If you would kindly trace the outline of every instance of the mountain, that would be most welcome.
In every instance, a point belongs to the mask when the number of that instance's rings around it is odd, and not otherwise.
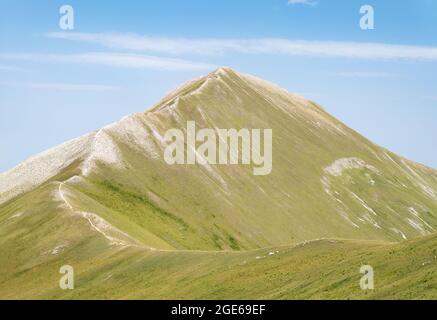
[[[333,263],[342,257],[357,262],[364,257],[374,257],[381,265],[388,251],[397,257],[423,244],[427,249],[420,254],[420,259],[428,259],[435,273],[434,233],[437,226],[437,171],[399,156],[371,142],[330,115],[317,104],[255,77],[238,73],[228,68],[221,68],[208,75],[190,82],[175,90],[146,112],[130,115],[113,124],[45,152],[0,175],[0,244],[1,252],[0,297],[83,297],[80,289],[67,293],[58,288],[59,266],[65,264],[80,266],[78,285],[87,290],[85,297],[173,297],[184,292],[174,288],[150,295],[133,291],[136,275],[150,271],[156,276],[149,279],[157,287],[165,273],[174,270],[174,286],[191,284],[194,297],[237,297],[230,284],[221,281],[232,279],[245,270],[263,270],[267,261],[275,261],[280,278],[284,280],[284,262],[296,267],[302,258],[302,275],[310,275],[315,282],[321,271],[310,264],[310,256],[316,261]],[[254,165],[232,164],[187,164],[169,165],[164,160],[166,131],[176,128],[186,133],[188,121],[194,121],[197,128],[272,129],[272,171],[266,175],[253,175]],[[323,287],[323,278],[319,284],[302,291],[301,297],[332,297],[317,290]],[[209,295],[199,288],[206,283],[214,284],[223,294]],[[404,257],[394,265],[412,269],[411,261]],[[390,283],[381,296],[402,296],[406,292],[389,293]],[[307,241],[313,241],[301,253],[299,247]],[[272,291],[271,298],[288,296]],[[252,291],[246,298],[261,296]],[[41,276],[45,269],[54,273]],[[272,252],[272,259],[261,259]],[[226,266],[238,273],[227,271]]]

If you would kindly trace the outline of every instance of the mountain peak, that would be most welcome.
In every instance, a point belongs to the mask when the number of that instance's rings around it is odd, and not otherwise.
[[[222,74],[239,73],[237,72],[231,68],[226,66],[223,66],[218,68],[214,71],[213,70],[213,74],[217,74],[218,75]]]
[[[125,221],[131,219],[132,235],[146,233],[145,244],[156,248],[215,249],[251,249],[325,237],[336,238],[385,240],[401,240],[431,233],[437,228],[437,178],[436,172],[403,159],[371,143],[311,102],[293,94],[267,81],[223,67],[185,84],[168,95],[152,109],[146,112],[129,116],[88,136],[72,142],[32,159],[10,172],[0,176],[0,202],[20,200],[22,196],[56,181],[77,189],[77,199],[82,199],[83,211],[105,216],[117,211],[113,222],[118,229],[127,231]],[[271,129],[273,133],[273,164],[271,173],[261,178],[252,176],[252,164],[217,164],[217,159],[200,164],[171,166],[165,163],[164,156],[168,144],[164,138],[169,129],[185,129],[189,120],[195,122],[196,128],[223,129]],[[76,174],[82,179],[69,180]]]
[[[202,88],[212,80],[223,79],[223,77],[228,77],[237,75],[241,75],[229,67],[220,67],[206,75],[196,78],[183,84],[166,94],[164,98],[147,111],[156,111],[164,109],[167,105],[172,105],[175,100],[182,97],[190,94],[194,94],[201,91]]]

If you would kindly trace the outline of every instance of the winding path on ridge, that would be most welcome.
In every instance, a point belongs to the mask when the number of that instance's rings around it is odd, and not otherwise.
[[[94,213],[85,212],[78,210],[74,209],[73,205],[67,200],[67,196],[63,190],[63,188],[66,183],[65,182],[59,182],[58,189],[58,194],[60,198],[67,207],[68,209],[86,219],[94,230],[101,234],[112,244],[121,246],[126,247],[139,247],[153,251],[160,252],[187,252],[210,253],[240,253],[244,251],[226,250],[181,250],[173,249],[175,250],[160,249],[145,245],[142,242],[141,244],[130,236],[112,225],[98,215]],[[92,217],[99,220],[104,223],[105,227],[122,234],[126,237],[130,239],[137,244],[128,243],[120,239],[114,237],[105,232],[104,228],[99,227],[95,222],[94,224]]]

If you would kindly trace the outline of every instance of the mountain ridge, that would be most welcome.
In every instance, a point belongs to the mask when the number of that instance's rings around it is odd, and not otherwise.
[[[225,68],[217,70],[178,88],[146,111],[129,115],[116,122],[35,156],[0,176],[0,298],[51,299],[126,298],[143,299],[316,299],[433,298],[437,297],[436,284],[437,172],[378,146],[331,116],[319,106],[272,84]],[[253,176],[252,165],[169,165],[162,159],[166,143],[163,138],[167,130],[177,128],[185,132],[187,121],[194,121],[197,128],[269,128],[273,130],[273,170],[267,176]],[[375,290],[365,291],[358,286],[361,265],[372,265],[377,275]],[[75,290],[59,289],[59,268],[64,265],[74,266]]]
[[[104,207],[115,205],[96,191],[101,187],[124,203],[122,194],[126,192],[138,206],[165,216],[178,240],[165,240],[167,249],[175,246],[187,249],[206,249],[190,245],[186,246],[187,236],[174,228],[183,230],[192,224],[184,221],[186,217],[195,220],[191,236],[201,233],[206,228],[217,248],[247,249],[272,245],[280,245],[323,237],[336,237],[347,238],[362,233],[358,238],[380,240],[404,240],[414,234],[423,235],[433,231],[436,225],[435,206],[437,174],[431,169],[400,157],[374,144],[340,122],[314,103],[263,80],[237,73],[229,68],[221,68],[205,76],[194,80],[176,89],[147,111],[126,116],[119,121],[33,157],[17,167],[0,175],[0,202],[2,206],[54,178],[65,170],[75,172],[64,181],[74,185],[83,183],[82,188],[92,197],[103,197]],[[179,127],[193,118],[200,127],[244,127],[248,124],[253,127],[270,127],[272,122],[279,137],[273,150],[285,151],[288,155],[277,154],[280,170],[274,163],[273,170],[281,171],[280,175],[262,180],[249,176],[243,167],[202,166],[170,168],[162,166],[163,134],[166,128]],[[410,196],[412,203],[402,208],[406,213],[399,216],[405,221],[401,224],[394,218],[400,199],[387,204],[382,218],[377,212],[375,199],[381,190],[373,191],[369,189],[369,194],[361,194],[362,190],[351,191],[344,185],[378,185],[380,180],[394,193],[400,187],[420,189],[426,194]],[[171,172],[177,179],[176,185],[182,199],[169,192],[166,182],[157,191],[146,169],[140,169],[145,161],[151,172],[158,172],[167,182],[174,179],[166,172]],[[265,206],[272,201],[278,201],[272,208],[273,221],[282,221],[269,227],[261,213],[253,216],[254,205]],[[193,189],[210,189],[200,205],[194,205],[196,196],[183,188],[187,173],[192,176]],[[196,206],[205,211],[221,212],[224,225],[214,224],[212,219],[205,227],[202,215],[195,214]],[[277,142],[288,139],[300,153],[286,151],[283,143]],[[283,175],[297,178],[298,188],[283,179]],[[184,198],[186,213],[173,206]],[[251,191],[246,195],[239,190],[242,181]],[[301,223],[315,230],[309,233],[299,227]],[[129,170],[138,173],[129,179],[123,177]],[[161,230],[148,230],[160,238],[164,236]],[[101,170],[110,173],[111,179],[102,178]],[[321,205],[317,210],[307,205],[312,202]],[[236,212],[240,225],[235,229],[236,217],[229,212]],[[327,159],[314,162],[314,154]],[[389,164],[388,172],[377,168]],[[305,216],[304,211],[313,211],[311,218]],[[57,152],[65,155],[53,161]],[[47,176],[35,175],[40,171],[45,171]],[[326,231],[317,225],[319,218]],[[338,170],[332,175],[329,169],[334,167]],[[395,182],[399,174],[404,181]],[[126,210],[115,206],[109,210]],[[281,189],[274,186],[280,179]],[[143,224],[140,216],[135,224]],[[311,179],[316,184],[306,186]],[[220,201],[214,200],[213,194],[219,197]],[[356,231],[363,228],[376,230]],[[217,189],[212,191],[210,182]],[[197,242],[204,237],[197,235]],[[394,211],[391,217],[385,213]],[[286,233],[292,234],[286,241]],[[295,192],[286,192],[291,187]],[[301,201],[297,209],[294,204]],[[250,224],[250,231],[244,230]],[[81,177],[69,181],[74,176]],[[329,199],[324,199],[323,191]],[[217,215],[213,213],[207,220]],[[214,225],[214,233],[209,229]]]

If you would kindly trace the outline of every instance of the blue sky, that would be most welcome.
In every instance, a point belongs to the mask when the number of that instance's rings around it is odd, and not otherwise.
[[[432,0],[375,1],[315,0],[292,4],[285,0],[237,0],[207,1],[195,0],[137,1],[46,1],[2,0],[0,4],[0,153],[0,173],[11,168],[32,155],[115,121],[128,114],[145,110],[165,94],[183,82],[207,73],[217,66],[227,66],[271,81],[317,102],[336,117],[375,142],[411,159],[437,168],[437,149],[434,143],[437,133],[437,2]],[[69,3],[74,9],[74,31],[64,31],[59,28],[59,7]],[[365,4],[373,5],[375,13],[375,30],[361,30],[359,8]]]

